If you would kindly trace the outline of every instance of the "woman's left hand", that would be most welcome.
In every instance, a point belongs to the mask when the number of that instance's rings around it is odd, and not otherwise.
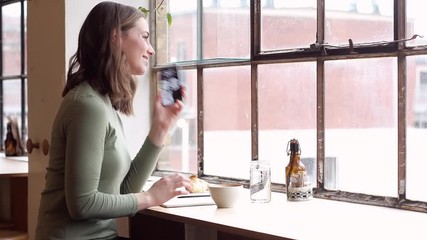
[[[179,118],[182,111],[184,107],[183,101],[178,100],[172,105],[166,107],[162,105],[160,95],[157,95],[154,103],[153,110],[153,114],[152,125],[148,136],[152,143],[158,146],[162,146],[166,137],[167,133],[172,126],[174,126]]]

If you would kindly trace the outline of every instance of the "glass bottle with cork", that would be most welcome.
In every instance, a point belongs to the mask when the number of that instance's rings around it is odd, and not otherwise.
[[[7,127],[6,138],[4,142],[5,146],[5,155],[8,156],[17,156],[17,142],[13,135],[12,130],[12,125],[9,121],[9,123],[7,123]]]
[[[311,183],[309,177],[306,172],[305,167],[300,158],[301,153],[301,149],[299,143],[297,139],[292,139],[288,142],[287,149],[287,153],[289,157],[289,162],[286,168],[286,180],[287,196],[288,200],[293,201],[297,201],[308,200],[312,198],[312,190]]]

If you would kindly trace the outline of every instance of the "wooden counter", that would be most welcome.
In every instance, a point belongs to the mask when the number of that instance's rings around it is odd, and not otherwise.
[[[13,226],[12,229],[27,232],[28,196],[28,162],[27,157],[5,157],[3,153],[0,156],[0,179],[1,179],[9,183],[5,189],[0,189],[1,194],[4,196],[8,196],[9,199],[7,209],[10,209],[9,217],[0,216],[0,220],[12,222]]]
[[[315,199],[304,202],[288,202],[282,193],[273,193],[271,202],[267,204],[256,204],[250,203],[248,190],[244,189],[242,204],[237,208],[219,209],[215,206],[204,206],[171,208],[155,207],[139,212],[131,221],[131,237],[137,237],[134,239],[155,239],[150,237],[158,236],[159,232],[163,234],[170,232],[170,238],[164,236],[160,239],[185,239],[185,225],[189,224],[193,226],[216,230],[218,234],[216,239],[261,239],[265,240],[288,239],[322,239],[335,240],[368,239],[407,239],[411,236],[417,239],[427,239],[427,232],[424,228],[427,224],[427,214],[403,210],[320,199]],[[151,222],[161,226],[149,226]]]
[[[5,157],[3,152],[0,156],[0,177],[25,176],[29,175],[28,174],[28,162],[27,157]]]

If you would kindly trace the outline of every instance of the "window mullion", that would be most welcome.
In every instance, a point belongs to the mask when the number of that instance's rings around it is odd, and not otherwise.
[[[324,190],[324,170],[325,148],[324,150],[325,142],[325,133],[324,135],[325,128],[324,119],[325,107],[324,84],[325,84],[324,77],[324,60],[318,59],[317,62],[317,74],[316,78],[317,88],[317,100],[316,98],[317,106],[317,125],[316,129],[317,133],[317,171],[316,184],[318,191]],[[317,0],[317,27],[316,42],[324,45],[325,37],[325,4],[324,0]]]
[[[259,159],[258,145],[259,141],[258,140],[259,135],[258,110],[258,64],[254,63],[251,66],[251,142],[252,146],[251,147],[252,151],[251,156],[252,159]],[[251,62],[254,58],[254,56],[259,55],[260,51],[261,31],[260,27],[261,13],[261,5],[260,0],[250,0],[250,7],[251,5],[250,11],[251,37],[250,35],[251,41]]]
[[[398,167],[397,165],[398,173],[398,199],[399,203],[406,200],[406,165],[407,167],[406,160],[406,104],[407,106],[406,97],[406,76],[407,78],[406,69],[406,56],[403,54],[398,54],[398,80],[397,84],[398,98],[397,110],[398,114],[397,118],[398,130],[398,140],[397,138],[398,146]],[[397,19],[394,24],[395,29],[397,29],[395,38],[400,39],[406,38],[406,7],[405,0],[395,0],[394,7],[395,5],[395,19]],[[399,42],[398,45],[399,51],[404,49],[406,42]]]
[[[204,146],[204,80],[203,73],[204,71],[202,67],[198,66],[197,69],[197,81],[196,85],[197,91],[197,136],[197,172],[198,176],[204,176],[204,161],[205,157]],[[198,61],[203,59],[203,0],[197,0],[197,33],[196,39],[197,57]]]
[[[252,148],[251,146],[252,152],[252,160],[256,160],[259,159],[258,145],[259,141],[258,140],[259,134],[258,107],[258,64],[253,63],[252,65],[251,63],[251,138]]]
[[[198,176],[204,176],[204,92],[203,87],[204,83],[203,74],[203,68],[201,67],[197,67],[197,81],[196,85],[197,91],[197,137],[197,172]]]
[[[397,138],[398,146],[398,169],[398,192],[399,202],[406,200],[406,145],[406,56],[398,56],[398,85],[397,89],[398,93],[398,105],[397,103],[398,113],[397,119],[398,125],[398,140]]]
[[[325,114],[325,92],[324,69],[325,65],[323,60],[317,60],[317,74],[316,78],[317,90],[317,100],[316,98],[317,106],[317,113],[316,111],[317,119],[317,128],[316,126],[317,134],[317,178],[316,184],[318,192],[324,190],[324,171],[325,149]],[[314,183],[314,180],[311,181]]]
[[[21,25],[20,23],[21,29],[20,39],[21,43],[21,139],[26,139],[27,132],[26,131],[26,93],[26,85],[25,81],[27,77],[26,76],[26,66],[25,64],[26,54],[25,48],[26,50],[25,35],[26,35],[25,30],[25,26],[24,1],[26,0],[21,0],[21,5],[20,3],[21,9]]]
[[[251,37],[251,60],[253,60],[255,55],[256,56],[260,55],[261,47],[261,16],[261,5],[260,0],[252,0],[250,1],[251,7],[250,11]]]
[[[203,2],[202,0],[198,0],[197,3],[197,41],[197,59],[202,60],[203,58]]]
[[[3,102],[4,96],[3,85],[4,79],[0,79],[0,112],[1,110],[2,117],[0,117],[0,136],[4,137],[4,116],[3,118],[4,112],[4,100]],[[2,40],[0,42],[0,76],[4,77],[3,76],[3,40]],[[4,4],[0,4],[0,36],[1,40],[3,37],[3,10]],[[3,149],[3,140],[0,144],[0,149]]]
[[[316,42],[320,44],[324,44],[325,36],[325,29],[324,31],[325,25],[325,0],[317,0],[317,27]]]

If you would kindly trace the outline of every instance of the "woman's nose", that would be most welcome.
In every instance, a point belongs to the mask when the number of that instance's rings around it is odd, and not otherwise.
[[[149,44],[148,52],[150,56],[151,56],[155,55],[155,51],[151,44]]]

